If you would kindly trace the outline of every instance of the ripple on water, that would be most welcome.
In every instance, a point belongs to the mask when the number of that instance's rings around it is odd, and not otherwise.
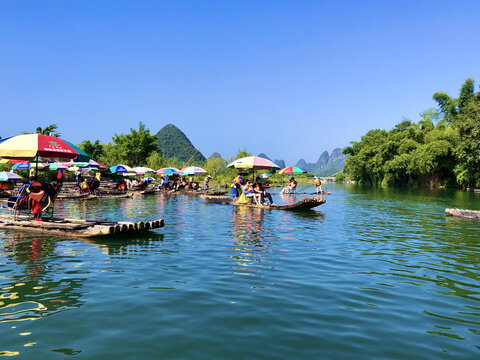
[[[333,193],[319,209],[304,214],[206,204],[200,198],[184,196],[154,196],[131,199],[109,199],[85,202],[66,201],[59,203],[57,214],[108,220],[165,218],[166,228],[122,238],[84,240],[22,234],[3,231],[0,256],[0,324],[2,331],[1,351],[22,355],[30,359],[44,359],[48,353],[122,359],[139,358],[190,358],[269,359],[316,358],[349,359],[353,353],[360,358],[418,358],[419,353],[423,359],[454,358],[477,358],[480,354],[480,296],[478,244],[479,224],[445,218],[442,208],[468,204],[469,199],[454,193],[379,189],[373,190],[327,184]]]

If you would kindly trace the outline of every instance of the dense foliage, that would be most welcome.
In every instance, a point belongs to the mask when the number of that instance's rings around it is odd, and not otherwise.
[[[140,122],[138,130],[134,129],[130,129],[130,133],[126,134],[115,134],[112,139],[112,143],[102,144],[97,140],[93,143],[89,140],[85,140],[81,143],[77,145],[95,160],[109,166],[117,164],[124,164],[132,166],[136,166],[145,165],[150,162],[153,165],[164,164],[164,161],[157,149],[157,135],[150,135],[150,131],[144,124]]]
[[[439,109],[431,109],[420,114],[421,120],[416,123],[405,119],[389,131],[377,129],[368,131],[359,142],[352,142],[351,146],[344,149],[343,153],[348,155],[344,169],[351,179],[363,184],[380,185],[398,184],[437,187],[457,184],[463,187],[480,186],[480,92],[474,94],[474,84],[472,79],[468,79],[462,86],[459,98],[453,98],[442,92],[435,93],[433,97],[439,105]]]
[[[157,134],[158,140],[158,149],[162,154],[165,159],[169,159],[174,158],[182,162],[204,162],[206,159],[199,150],[196,149],[182,131],[172,124],[168,124],[161,129]]]

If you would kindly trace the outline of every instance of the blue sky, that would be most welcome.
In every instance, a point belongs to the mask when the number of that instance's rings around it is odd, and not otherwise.
[[[226,157],[234,156],[239,148],[255,153],[264,152],[273,158],[281,158],[292,164],[301,158],[315,162],[323,151],[346,146],[372,128],[391,128],[405,117],[417,121],[419,112],[435,106],[431,96],[437,91],[444,91],[455,97],[465,78],[474,77],[478,91],[480,75],[480,1],[239,1],[4,1],[0,2],[0,113],[1,125],[0,136],[5,137],[54,123],[58,124],[62,137],[76,143],[86,139],[109,142],[114,133],[125,133],[142,121],[154,133],[168,123],[176,124],[207,157],[216,150]]]

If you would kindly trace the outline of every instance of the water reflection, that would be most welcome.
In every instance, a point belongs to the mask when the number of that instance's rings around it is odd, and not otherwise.
[[[264,226],[265,216],[265,210],[260,208],[256,208],[238,207],[236,206],[232,208],[232,219],[233,239],[234,243],[232,248],[234,252],[230,257],[235,260],[235,274],[254,276],[262,276],[257,272],[261,266],[259,264],[269,251],[269,247],[270,239],[274,237],[270,228]]]
[[[93,238],[89,238],[81,239],[82,242],[93,245],[105,255],[129,255],[133,253],[138,253],[140,248],[143,251],[149,248],[156,248],[158,243],[164,240],[164,233],[157,233],[150,231],[152,232],[141,232],[133,234],[121,234],[113,239],[105,239],[101,238],[97,239]]]
[[[4,272],[2,284],[0,299],[0,323],[40,319],[74,307],[79,307],[83,304],[81,300],[82,294],[81,287],[84,280],[72,278],[65,276],[69,266],[58,266],[58,260],[55,251],[57,242],[51,239],[33,236],[15,232],[10,234],[4,241],[3,250],[6,261],[11,261],[20,267],[19,271],[10,271]]]
[[[480,326],[478,302],[480,298],[480,256],[478,252],[478,223],[473,223],[468,227],[446,222],[442,204],[455,201],[472,195],[450,196],[448,190],[432,191],[426,190],[396,189],[391,192],[381,188],[365,190],[362,195],[346,198],[345,217],[346,224],[345,228],[352,246],[350,251],[363,261],[373,262],[370,271],[361,271],[357,272],[371,279],[369,286],[362,287],[362,291],[389,294],[398,294],[398,288],[416,287],[424,290],[420,292],[416,291],[417,299],[409,299],[411,308],[431,318],[436,330],[426,329],[427,333],[461,340],[467,338],[463,328],[457,328],[454,324],[469,324],[473,326]],[[437,300],[439,296],[454,296],[462,299],[454,306],[444,306],[442,302]],[[378,297],[376,306],[382,301],[382,297]],[[457,227],[452,231],[449,227]]]

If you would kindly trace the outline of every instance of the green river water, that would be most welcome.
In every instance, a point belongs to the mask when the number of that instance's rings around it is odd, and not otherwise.
[[[480,195],[454,190],[368,189],[347,185],[325,184],[324,189],[332,192],[325,204],[312,211],[292,212],[242,208],[204,203],[199,197],[154,195],[134,198],[57,202],[56,211],[59,216],[111,220],[149,220],[165,218],[166,228],[114,238],[87,240],[22,232],[0,231],[0,355],[24,359],[62,359],[68,356],[82,359],[480,359],[480,222],[452,218],[443,212],[447,206],[480,210]],[[275,202],[289,201],[276,196]]]

